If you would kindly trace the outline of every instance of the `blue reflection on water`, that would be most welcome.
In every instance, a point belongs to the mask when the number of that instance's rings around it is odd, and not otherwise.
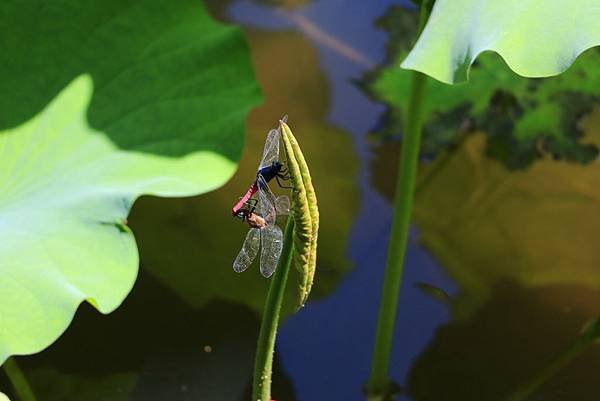
[[[349,256],[356,267],[344,280],[335,292],[325,299],[309,303],[301,312],[287,319],[279,332],[277,351],[284,369],[293,380],[298,401],[364,401],[361,388],[368,376],[381,287],[391,222],[391,207],[370,184],[369,160],[372,156],[366,140],[366,133],[376,122],[383,108],[369,100],[349,80],[359,78],[368,65],[384,61],[387,36],[372,24],[391,5],[409,3],[389,0],[373,1],[339,0],[315,1],[291,14],[292,18],[282,18],[281,11],[249,1],[234,2],[229,11],[230,18],[243,25],[275,30],[296,30],[307,36],[319,51],[320,65],[327,75],[331,90],[330,122],[352,134],[361,165],[361,173],[357,179],[361,192],[361,211],[356,219],[348,247]],[[416,236],[413,230],[407,256],[393,348],[391,372],[393,379],[403,385],[413,359],[424,349],[437,327],[449,319],[447,308],[413,286],[417,282],[426,282],[452,293],[456,291],[455,286],[436,263],[414,240]],[[333,50],[331,43],[323,40],[322,33],[341,42],[357,52],[360,59]],[[308,21],[310,26],[301,25]]]

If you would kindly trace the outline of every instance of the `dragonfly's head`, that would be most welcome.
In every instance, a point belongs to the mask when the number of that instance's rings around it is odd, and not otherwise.
[[[279,161],[273,161],[272,163],[272,167],[276,172],[280,172],[282,170],[283,166],[283,164]]]

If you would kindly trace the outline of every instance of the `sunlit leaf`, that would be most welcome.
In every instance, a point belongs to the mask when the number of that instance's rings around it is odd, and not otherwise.
[[[489,0],[437,0],[424,30],[417,43],[403,63],[401,67],[420,71],[446,83],[466,81],[470,66],[480,53],[489,50],[499,53],[511,69],[520,75],[530,77],[544,77],[556,75],[566,70],[579,54],[591,47],[600,45],[600,4],[595,0],[575,0],[568,2],[557,0],[534,1],[510,0],[503,1]]]

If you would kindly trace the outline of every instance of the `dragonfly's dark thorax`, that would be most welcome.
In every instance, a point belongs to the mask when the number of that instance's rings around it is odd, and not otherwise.
[[[270,181],[274,178],[281,172],[282,168],[282,164],[278,161],[274,161],[271,166],[268,166],[263,168],[258,171],[258,174],[262,175],[266,182]]]

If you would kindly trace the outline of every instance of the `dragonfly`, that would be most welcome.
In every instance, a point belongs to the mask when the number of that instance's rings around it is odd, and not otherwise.
[[[281,133],[279,129],[273,129],[268,133],[262,158],[258,168],[256,178],[246,193],[232,208],[232,214],[246,222],[250,227],[242,247],[233,264],[234,271],[242,272],[250,266],[256,257],[260,248],[261,252],[260,259],[260,272],[265,277],[270,277],[274,272],[283,247],[283,233],[280,227],[276,225],[276,216],[289,213],[290,204],[289,199],[285,194],[276,198],[269,187],[268,182],[274,179],[284,188],[290,188],[281,184],[281,180],[288,180],[287,170],[279,160],[279,149]]]
[[[233,206],[232,211],[233,216],[246,220],[249,214],[253,212],[259,200],[252,199],[253,195],[259,191],[259,182],[261,178],[267,183],[275,178],[279,185],[284,188],[291,188],[288,186],[284,186],[280,180],[289,180],[287,170],[279,160],[279,149],[281,133],[280,129],[273,129],[268,133],[262,158],[258,168],[257,177],[243,197]],[[287,115],[280,120],[287,123]]]

